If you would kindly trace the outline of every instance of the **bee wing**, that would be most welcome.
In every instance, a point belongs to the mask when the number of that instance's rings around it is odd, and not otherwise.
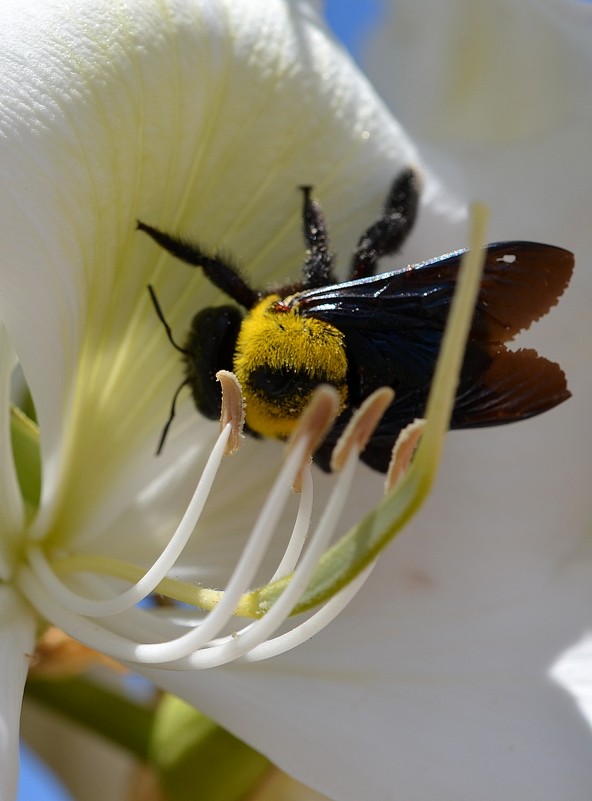
[[[409,268],[365,279],[304,292],[295,298],[301,314],[323,320],[344,332],[352,376],[350,383],[351,401],[354,407],[379,385],[394,386],[396,395],[361,459],[375,469],[386,471],[395,439],[406,424],[423,415],[463,250]],[[550,409],[570,396],[561,367],[530,350],[510,351],[502,344],[545,314],[557,301],[569,281],[573,267],[573,254],[556,247],[526,241],[488,245],[483,279],[459,383],[451,428],[490,426],[524,419]],[[328,471],[331,451],[347,420],[349,412],[341,417],[314,459]]]
[[[471,354],[463,367],[450,425],[450,429],[465,429],[500,425],[523,420],[549,410],[570,397],[564,374],[559,365],[540,356],[533,349],[507,350],[502,344],[498,351],[478,370],[471,363]],[[361,457],[364,462],[374,469],[384,472],[388,469],[394,444],[401,430],[417,417],[424,415],[430,386],[420,387],[402,387],[397,391],[394,402],[387,410]],[[326,471],[330,470],[331,453],[352,412],[348,410],[338,421],[315,456],[315,462]]]
[[[461,258],[465,250],[460,250],[435,259],[369,278],[306,291],[297,295],[294,302],[302,315],[317,317],[345,331],[353,327],[357,330],[402,332],[407,339],[423,328],[443,329],[454,291]],[[506,342],[549,311],[564,291],[571,277],[574,262],[573,253],[558,247],[534,242],[516,241],[488,245],[482,282],[470,336],[473,340],[487,343]]]

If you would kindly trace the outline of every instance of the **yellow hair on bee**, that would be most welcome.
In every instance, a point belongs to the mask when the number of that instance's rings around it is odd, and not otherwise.
[[[331,384],[337,389],[340,399],[340,412],[345,408],[347,401],[347,362],[344,344],[344,335],[332,325],[311,317],[302,317],[296,307],[288,308],[277,295],[268,295],[253,308],[242,323],[238,338],[233,369],[242,387],[246,402],[246,423],[251,430],[268,437],[285,438],[289,436],[308,402],[315,387],[324,383]]]

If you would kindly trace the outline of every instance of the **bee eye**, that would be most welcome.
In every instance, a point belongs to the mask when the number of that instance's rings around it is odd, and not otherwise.
[[[317,382],[311,382],[311,378],[304,373],[285,368],[276,369],[265,366],[261,366],[252,371],[249,379],[249,383],[253,391],[275,398],[280,398],[290,395],[300,395],[311,390]]]

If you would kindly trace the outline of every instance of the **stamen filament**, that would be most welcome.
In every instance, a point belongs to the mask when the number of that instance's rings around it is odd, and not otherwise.
[[[301,560],[282,593],[272,607],[265,611],[265,615],[239,632],[234,634],[219,646],[214,646],[204,654],[199,653],[190,655],[187,660],[193,667],[197,658],[201,667],[212,667],[234,661],[262,643],[289,617],[291,611],[308,584],[321,556],[333,535],[348,497],[358,458],[358,451],[351,450],[342,473],[333,490],[316,529]]]
[[[101,617],[118,614],[136,605],[153,592],[177,561],[191,536],[201,514],[214,482],[231,433],[231,425],[227,424],[221,432],[208,460],[193,496],[177,529],[157,560],[134,585],[115,597],[104,599],[91,599],[80,596],[65,585],[58,577],[38,546],[31,546],[28,550],[28,560],[36,576],[49,592],[64,605],[73,608],[80,614],[90,617]]]
[[[95,575],[100,574],[130,582],[134,582],[144,575],[144,569],[137,565],[101,555],[87,554],[80,554],[59,559],[52,563],[53,570],[60,575],[65,575],[71,573],[87,573]],[[217,605],[224,591],[197,586],[178,579],[164,578],[155,588],[156,593],[184,604],[188,604],[202,610],[208,611]],[[237,615],[244,615],[239,606],[235,611]]]
[[[101,555],[85,554],[79,554],[58,559],[50,565],[57,574],[84,573],[101,574],[131,582],[137,582],[144,573],[143,569],[137,565]],[[303,490],[299,495],[299,505],[294,528],[281,561],[269,582],[273,582],[292,572],[301,554],[310,526],[314,493],[313,481],[310,469],[303,474]],[[193,585],[181,580],[166,577],[153,589],[156,593],[176,601],[207,611],[217,607],[225,591]],[[240,617],[258,617],[253,611],[252,599],[243,597],[237,605],[234,614]]]
[[[312,476],[309,468],[304,474],[303,490],[300,494],[297,516],[292,533],[281,561],[270,580],[275,581],[293,571],[301,554],[310,526],[314,493]],[[131,582],[137,582],[138,578],[144,571],[136,565],[100,555],[82,554],[63,558],[51,564],[57,574],[80,573],[101,574]],[[177,579],[165,578],[154,589],[156,593],[181,603],[190,605],[202,610],[209,611],[218,605],[225,591],[196,586]],[[256,617],[250,597],[246,603],[244,595],[237,605],[234,614],[240,617]]]
[[[325,603],[307,619],[291,630],[276,637],[265,641],[253,648],[237,661],[254,662],[272,658],[293,649],[310,639],[322,630],[346,608],[365,583],[372,572],[376,562],[374,561],[369,565],[354,579]]]
[[[129,640],[103,628],[75,612],[66,604],[62,604],[39,580],[28,567],[24,566],[17,577],[17,582],[23,592],[36,607],[46,609],[55,623],[85,644],[99,649],[115,658],[127,661],[183,669],[183,659],[193,652],[208,645],[211,638],[216,636],[232,616],[239,600],[252,580],[260,565],[290,493],[291,485],[310,444],[308,437],[304,436],[297,441],[282,468],[219,604],[196,628],[174,639],[160,643],[140,643]]]
[[[299,496],[300,501],[297,516],[291,536],[281,561],[269,582],[276,581],[294,570],[304,546],[310,526],[313,502],[313,481],[310,468],[304,471],[302,478],[302,490]]]

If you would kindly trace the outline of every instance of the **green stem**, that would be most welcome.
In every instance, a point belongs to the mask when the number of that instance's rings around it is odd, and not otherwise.
[[[38,508],[41,489],[41,467],[39,445],[39,429],[35,422],[14,405],[11,409],[11,436],[16,470],[23,497],[29,510],[33,511]]]
[[[167,801],[187,801],[191,799],[202,799],[206,801],[243,801],[257,785],[269,767],[267,759],[189,705],[179,699],[169,695],[164,697],[160,703],[152,733],[150,761],[159,776]]]
[[[151,731],[156,712],[147,706],[138,704],[102,686],[83,678],[76,677],[65,679],[29,679],[26,689],[26,697],[33,699],[62,716],[102,736],[109,741],[141,759],[146,761],[149,752]]]

